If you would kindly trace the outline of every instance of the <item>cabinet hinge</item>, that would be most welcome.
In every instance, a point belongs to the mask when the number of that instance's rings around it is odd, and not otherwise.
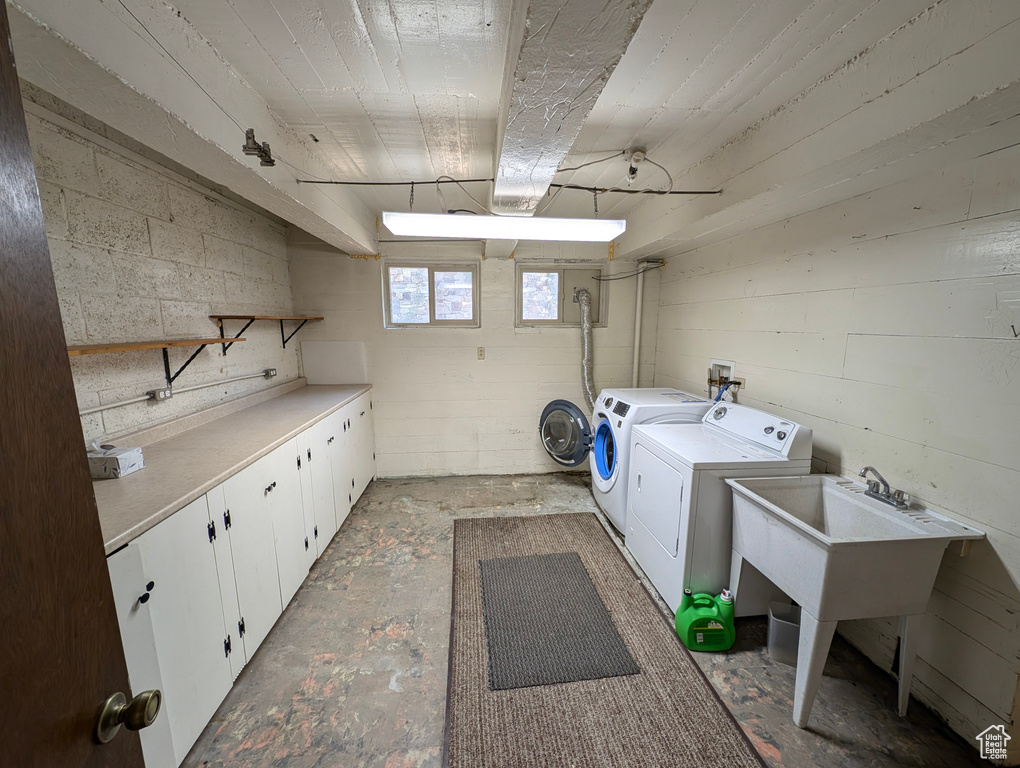
[[[239,637],[243,637],[245,633],[245,621],[243,617],[239,620],[238,625]]]
[[[210,522],[207,526],[208,537],[210,542],[214,541],[216,537],[216,531],[214,522]]]
[[[229,634],[224,641],[224,647],[225,657],[228,657],[230,654],[232,649],[231,640]]]
[[[308,537],[304,537],[304,547],[306,551],[309,549],[309,541]]]
[[[224,513],[223,517],[224,519],[224,529],[228,529],[232,526],[231,519],[230,511],[228,508]]]

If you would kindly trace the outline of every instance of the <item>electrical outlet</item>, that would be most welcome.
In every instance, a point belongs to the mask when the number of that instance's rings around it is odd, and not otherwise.
[[[273,368],[264,369],[263,373],[266,378],[271,378],[277,376],[277,369]]]
[[[172,398],[173,394],[171,387],[162,388],[148,391],[146,394],[153,402],[163,402]]]
[[[477,347],[477,360],[485,360],[485,347]]]

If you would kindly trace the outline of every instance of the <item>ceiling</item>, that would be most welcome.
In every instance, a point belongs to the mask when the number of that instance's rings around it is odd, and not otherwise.
[[[624,250],[634,256],[671,252],[732,233],[733,227],[804,210],[808,194],[837,187],[847,196],[860,172],[838,171],[863,151],[876,158],[884,141],[948,121],[945,132],[960,139],[960,126],[975,96],[1010,90],[972,131],[983,130],[1017,106],[1015,62],[962,87],[958,98],[896,99],[915,115],[840,150],[808,150],[811,138],[853,119],[926,73],[974,47],[974,41],[1016,36],[1018,10],[981,11],[950,0],[530,0],[175,0],[173,6],[148,0],[20,0],[10,6],[21,76],[147,145],[350,253],[378,250],[374,219],[382,209],[408,210],[409,187],[313,187],[295,179],[387,182],[495,178],[496,182],[464,185],[487,208],[502,213],[592,217],[594,196],[586,191],[549,189],[550,182],[654,190],[681,189],[723,189],[723,196],[703,197],[600,194],[599,216],[629,219]],[[433,185],[415,187],[414,211],[479,208],[462,190],[446,185],[442,206]],[[253,127],[282,163],[268,170],[240,154],[244,127]],[[807,167],[753,180],[748,171],[796,147]],[[648,159],[629,188],[625,148],[646,147]],[[637,222],[656,234],[631,236]],[[576,172],[558,170],[606,158]]]

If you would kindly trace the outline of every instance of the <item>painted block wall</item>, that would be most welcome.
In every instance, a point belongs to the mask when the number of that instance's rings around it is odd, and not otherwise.
[[[563,469],[544,454],[537,431],[542,408],[553,399],[564,398],[582,405],[579,328],[514,328],[514,264],[523,259],[571,258],[606,261],[607,246],[518,246],[515,259],[485,259],[480,262],[481,328],[383,329],[381,261],[351,258],[301,232],[290,243],[291,275],[296,311],[326,317],[305,332],[305,340],[365,341],[369,378],[373,386],[378,476],[505,474],[559,471]],[[596,388],[631,385],[635,287],[633,279],[608,283],[608,327],[594,329]],[[384,256],[420,259],[479,258],[479,245],[387,244]],[[657,274],[646,274],[646,314],[641,385],[651,385],[657,296]],[[633,262],[610,262],[611,274],[633,272]],[[485,347],[485,360],[477,360],[477,347]]]
[[[208,314],[293,314],[284,227],[266,216],[243,207],[26,100],[27,120],[67,344],[219,336],[218,327]],[[275,379],[252,379],[180,394],[164,404],[139,403],[81,417],[85,442],[106,439],[188,414],[298,377],[297,345],[282,349],[278,324],[263,321],[245,331],[246,342],[233,346],[224,357],[219,345],[207,346],[173,385],[183,387],[249,374],[274,366],[279,373]],[[165,384],[161,351],[157,350],[71,357],[71,366],[80,409],[132,398]],[[170,349],[172,373],[188,359],[194,348]],[[227,333],[236,334],[242,323],[228,320]]]
[[[739,401],[809,425],[814,431],[814,470],[855,476],[864,465],[874,465],[896,487],[986,531],[989,538],[965,558],[947,552],[926,614],[913,693],[943,716],[968,741],[991,724],[1014,723],[1020,652],[1020,518],[1016,513],[1020,482],[1020,343],[1012,328],[1020,325],[1020,151],[1016,146],[768,226],[671,259],[662,276],[655,383],[702,390],[710,358],[735,360],[738,376],[748,379]],[[885,669],[890,670],[898,632],[895,621],[841,622],[840,631]]]

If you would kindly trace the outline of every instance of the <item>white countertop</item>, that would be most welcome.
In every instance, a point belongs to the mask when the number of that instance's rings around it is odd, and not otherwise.
[[[370,389],[367,385],[306,386],[206,423],[172,437],[144,446],[145,468],[122,478],[93,481],[106,554],[118,549],[310,426]]]

